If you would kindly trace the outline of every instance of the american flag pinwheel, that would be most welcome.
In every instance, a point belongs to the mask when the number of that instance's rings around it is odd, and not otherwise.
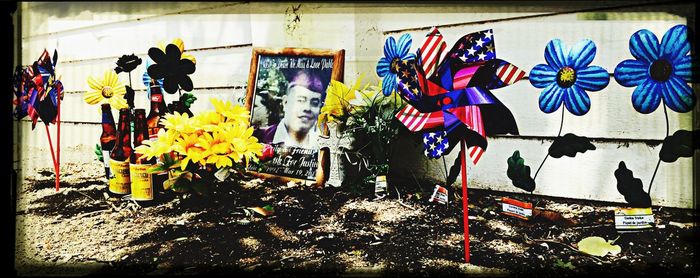
[[[465,261],[469,263],[469,243],[466,180],[466,161],[465,154],[467,151],[474,164],[478,162],[487,146],[486,136],[496,134],[519,134],[512,112],[489,91],[510,85],[522,79],[526,73],[506,61],[496,58],[494,39],[492,30],[486,30],[465,35],[457,41],[451,50],[445,52],[446,46],[442,36],[437,28],[433,28],[417,51],[416,59],[392,59],[390,72],[397,75],[397,91],[408,104],[395,115],[410,131],[423,133],[424,153],[430,158],[438,158],[448,154],[456,145],[461,144],[461,160],[465,247]]]
[[[14,115],[18,120],[28,115],[32,122],[32,129],[33,131],[39,118],[44,122],[53,161],[56,176],[55,183],[56,191],[59,191],[60,147],[60,104],[63,97],[63,86],[60,80],[56,76],[55,70],[58,56],[57,51],[54,51],[53,59],[48,51],[45,49],[41,56],[32,65],[25,68],[16,68],[13,87],[15,98],[12,105],[15,105]],[[57,126],[56,153],[54,151],[48,125],[53,122]]]

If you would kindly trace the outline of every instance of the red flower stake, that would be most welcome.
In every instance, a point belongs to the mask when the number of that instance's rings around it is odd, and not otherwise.
[[[28,115],[32,121],[32,131],[40,117],[45,126],[47,135],[56,177],[55,184],[56,191],[59,191],[60,169],[60,105],[63,94],[63,84],[56,78],[55,69],[57,58],[57,51],[54,51],[53,59],[45,49],[38,60],[34,62],[32,66],[25,68],[18,68],[15,72],[14,82],[13,86],[15,98],[13,102],[15,106],[14,115],[18,120]],[[54,150],[49,130],[49,123],[54,123],[57,127],[56,150]]]
[[[260,162],[264,162],[269,160],[273,158],[275,154],[274,152],[274,148],[272,145],[268,144],[263,144],[262,156],[259,156]]]

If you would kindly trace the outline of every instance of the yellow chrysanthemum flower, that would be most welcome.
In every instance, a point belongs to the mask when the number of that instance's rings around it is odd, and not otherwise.
[[[142,141],[142,145],[135,148],[135,152],[138,154],[142,154],[145,159],[150,159],[154,157],[158,157],[164,154],[169,153],[173,150],[173,145],[177,135],[175,132],[168,132],[161,128],[158,133],[158,139],[153,141],[147,140]]]
[[[191,134],[187,135],[184,135],[176,140],[175,146],[173,145],[172,149],[182,155],[183,157],[180,164],[181,170],[185,170],[190,161],[193,163],[198,163],[202,160],[204,149],[198,145],[199,140],[199,136],[196,134]]]
[[[99,104],[105,101],[109,103],[114,109],[128,108],[128,104],[124,98],[126,91],[124,84],[119,82],[117,74],[113,70],[109,70],[104,73],[103,79],[99,80],[91,76],[87,80],[89,86],[91,90],[85,93],[83,97],[86,103],[93,105],[95,104]]]
[[[229,155],[233,161],[237,163],[243,161],[247,167],[248,161],[257,161],[257,157],[262,154],[263,145],[259,143],[257,138],[252,136],[254,129],[245,125],[235,125],[225,130],[226,138],[231,144],[232,151]]]
[[[161,121],[161,122],[167,130],[174,130],[180,133],[186,134],[190,134],[195,131],[196,127],[193,123],[193,119],[189,117],[189,115],[185,113],[181,114],[179,112],[175,112],[172,114],[166,114]]]
[[[184,53],[184,43],[181,38],[176,38],[170,43],[176,45],[179,49],[181,53],[181,59],[186,59],[191,60],[196,65],[196,61],[195,57],[187,53]],[[167,46],[164,42],[160,41],[158,43],[158,48],[165,52],[166,46]]]
[[[225,122],[225,117],[219,113],[215,111],[205,111],[200,113],[195,116],[195,124],[198,129],[201,129],[207,132],[211,132],[219,129],[219,125]]]
[[[209,133],[204,133],[198,140],[199,144],[204,150],[202,154],[202,160],[204,160],[206,164],[214,164],[217,168],[230,167],[232,166],[232,161],[229,156],[231,150],[230,145],[224,133],[220,132],[214,132],[213,135]]]
[[[245,108],[239,105],[234,105],[229,101],[224,101],[214,98],[210,98],[210,101],[213,105],[217,113],[219,113],[225,117],[226,117],[226,122],[243,123],[248,123],[249,117],[250,116],[249,111]]]

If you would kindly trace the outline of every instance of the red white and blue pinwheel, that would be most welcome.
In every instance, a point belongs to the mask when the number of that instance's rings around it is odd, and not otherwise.
[[[15,118],[20,119],[28,115],[32,122],[32,129],[33,131],[39,118],[44,122],[53,161],[56,176],[55,183],[56,191],[59,191],[60,147],[60,104],[63,97],[63,86],[60,80],[56,76],[55,70],[58,57],[56,49],[52,58],[48,51],[45,49],[41,56],[31,66],[24,68],[18,67],[15,71],[13,79],[13,89],[14,97],[13,104],[15,108],[13,112]],[[57,125],[56,153],[54,150],[48,126],[51,122]]]
[[[494,39],[492,29],[468,34],[459,39],[450,51],[445,52],[445,42],[436,27],[432,29],[414,57],[409,51],[411,40],[407,34],[402,35],[397,45],[392,37],[388,38],[384,49],[385,57],[381,58],[377,66],[377,75],[384,77],[383,92],[387,96],[395,89],[408,104],[395,115],[412,132],[423,132],[423,140],[426,157],[436,158],[446,155],[459,143],[461,147],[462,194],[465,261],[470,261],[468,219],[466,161],[465,154],[468,149],[470,158],[476,165],[487,146],[486,135],[511,133],[518,134],[518,129],[512,113],[489,91],[510,85],[523,78],[526,73],[505,61],[496,58]]]

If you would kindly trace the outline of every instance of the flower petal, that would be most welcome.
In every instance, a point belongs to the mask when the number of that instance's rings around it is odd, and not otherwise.
[[[185,76],[180,80],[179,84],[182,89],[188,92],[193,90],[193,83],[190,77],[189,76]]]
[[[553,82],[543,90],[539,98],[539,102],[540,108],[543,112],[547,113],[551,113],[555,111],[560,107],[562,103],[563,89],[555,82]]]
[[[110,70],[111,71],[106,71],[104,75],[104,79],[103,84],[106,86],[114,87],[116,84],[118,80],[118,76],[114,72]]]
[[[692,110],[696,102],[696,98],[691,87],[679,77],[672,77],[666,82],[662,83],[662,90],[661,88],[662,95],[665,105],[674,111],[681,113],[688,112]]]
[[[601,67],[597,66],[591,66],[584,69],[576,70],[576,80],[574,86],[578,86],[582,89],[588,91],[597,91],[601,90],[606,87],[609,83],[610,78],[609,74],[607,70]]]
[[[172,77],[168,78],[165,78],[164,81],[163,86],[166,92],[170,94],[174,94],[178,89],[178,85],[179,81]]]
[[[416,54],[411,52],[408,53],[400,57],[401,60],[409,60],[407,61],[415,60],[416,58]]]
[[[643,61],[630,59],[623,61],[617,65],[614,72],[614,76],[617,82],[621,85],[627,87],[632,87],[637,86],[650,77],[648,72],[650,64]]]
[[[529,76],[529,80],[532,85],[537,88],[544,88],[551,83],[556,81],[557,71],[553,69],[548,65],[544,64],[538,64],[530,71]]]
[[[629,45],[630,51],[633,56],[638,59],[646,62],[651,63],[658,59],[659,48],[659,44],[658,39],[655,34],[648,30],[642,29],[633,34],[630,40]]]
[[[632,95],[632,102],[635,109],[636,110],[641,113],[646,114],[650,113],[656,110],[659,105],[661,101],[661,84],[651,79],[647,79],[640,85],[635,89]]]
[[[85,102],[91,105],[93,105],[99,103],[103,98],[101,91],[89,91],[91,92],[86,92],[83,96]]]
[[[154,65],[150,65],[147,69],[148,75],[152,78],[158,80],[156,79],[161,79],[165,77],[165,70],[162,65],[156,64],[152,64]]]
[[[587,93],[583,90],[577,86],[572,86],[565,89],[565,93],[564,102],[566,108],[573,114],[577,116],[580,116],[585,114],[589,111],[591,103],[590,99]]]
[[[194,73],[196,69],[196,68],[195,64],[190,60],[184,59],[178,63],[178,66],[175,72],[179,75],[185,75]]]
[[[391,61],[386,58],[387,57],[384,57],[380,58],[377,64],[376,69],[377,74],[379,77],[383,77],[387,75],[389,73],[391,64],[390,66]]]
[[[564,50],[565,46],[559,39],[554,39],[549,42],[546,47],[545,52],[545,59],[550,66],[557,71],[563,67],[569,65],[568,56],[564,54]]]
[[[389,74],[384,77],[384,78],[382,82],[382,91],[385,96],[389,96],[392,92],[396,90],[397,86],[397,79],[395,75],[393,74]]]
[[[660,57],[666,58],[668,61],[672,61],[674,63],[681,58],[690,51],[691,46],[687,36],[687,26],[683,25],[677,25],[669,29],[664,35],[660,47]]]
[[[179,49],[176,45],[172,44],[168,44],[166,47],[166,57],[168,61],[176,61],[180,60],[181,54],[180,50]]]
[[[407,33],[402,35],[399,39],[397,46],[396,54],[398,57],[402,57],[406,56],[409,52],[412,43],[412,39],[410,35],[410,34]]]
[[[396,42],[394,38],[390,36],[386,39],[386,41],[384,47],[384,55],[387,59],[392,60],[398,57],[396,53]]]
[[[99,80],[91,76],[89,76],[87,81],[90,88],[94,90],[102,90],[103,86],[104,86],[101,80]]]
[[[569,61],[569,65],[575,69],[580,69],[585,67],[589,65],[593,60],[596,54],[596,47],[592,40],[584,39],[575,44],[570,51],[568,57]]]
[[[693,67],[692,56],[688,55],[684,55],[673,64],[673,74],[681,78],[687,82],[691,82],[693,75],[692,69]]]
[[[164,51],[156,47],[153,47],[148,50],[148,55],[151,59],[153,61],[156,63],[161,63],[166,59],[166,55]]]

